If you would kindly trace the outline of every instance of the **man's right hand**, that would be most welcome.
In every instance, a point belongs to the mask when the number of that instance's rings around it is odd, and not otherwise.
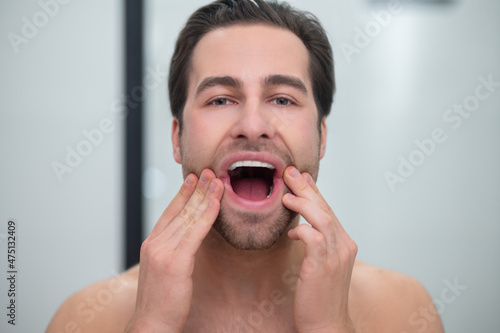
[[[126,331],[127,333],[138,332],[182,332],[190,310],[193,289],[192,276],[194,266],[195,254],[212,226],[219,212],[224,186],[211,170],[205,168],[198,179],[195,174],[190,174],[185,180],[180,190],[160,218],[149,236],[142,244],[140,258],[140,268],[135,312]]]

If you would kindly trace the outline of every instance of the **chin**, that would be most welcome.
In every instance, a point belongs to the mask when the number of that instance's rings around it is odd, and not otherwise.
[[[298,214],[282,206],[282,208],[277,210],[270,214],[265,215],[258,212],[229,212],[222,208],[213,226],[213,227],[230,246],[236,249],[250,251],[269,249],[276,245],[281,238],[286,236],[288,230],[293,221],[297,218]]]

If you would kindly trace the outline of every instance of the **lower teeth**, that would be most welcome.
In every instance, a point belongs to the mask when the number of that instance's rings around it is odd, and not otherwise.
[[[269,193],[267,197],[268,199],[271,195],[273,190],[273,184],[272,186],[271,184]]]

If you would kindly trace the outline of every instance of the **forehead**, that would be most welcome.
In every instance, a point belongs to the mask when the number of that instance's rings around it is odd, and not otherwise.
[[[270,75],[286,75],[298,77],[305,83],[309,91],[311,91],[311,82],[309,72],[309,54],[303,42],[289,30],[262,25],[237,25],[229,27],[218,28],[206,34],[198,43],[194,50],[191,65],[189,94],[192,94],[193,90],[204,78],[212,76],[231,76],[240,80],[244,85],[259,82],[264,78]]]

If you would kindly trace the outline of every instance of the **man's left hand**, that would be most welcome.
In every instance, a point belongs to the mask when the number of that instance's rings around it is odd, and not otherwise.
[[[340,333],[355,332],[348,310],[348,301],[351,276],[357,252],[357,245],[346,233],[330,207],[320,193],[311,175],[305,172],[301,174],[295,167],[289,165],[284,174],[284,181],[294,194],[287,193],[283,198],[283,203],[287,208],[301,214],[310,225],[302,224],[289,231],[289,237],[295,240],[301,240],[305,245],[305,253],[297,283],[295,294],[294,308],[295,324],[299,333]]]

